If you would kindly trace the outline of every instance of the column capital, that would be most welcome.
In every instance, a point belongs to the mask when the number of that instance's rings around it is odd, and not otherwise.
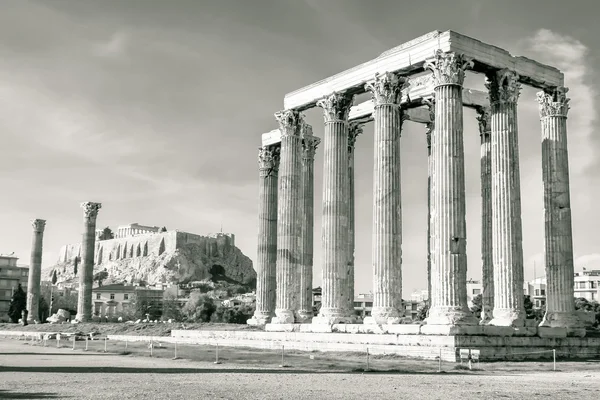
[[[44,232],[46,221],[47,220],[39,219],[33,219],[35,220],[31,220],[32,226],[34,231],[36,232],[40,232],[40,233]]]
[[[301,133],[301,129],[304,120],[302,115],[299,111],[295,110],[282,110],[275,113],[274,115],[276,119],[279,124],[282,138],[290,135],[299,137]]]
[[[101,203],[88,202],[84,202],[80,205],[84,210],[84,214],[85,218],[94,219],[96,218],[99,210],[102,206]]]
[[[347,93],[337,93],[335,92],[316,102],[316,106],[323,108],[325,123],[342,122],[347,122],[350,109],[353,103],[355,96]]]
[[[270,171],[277,170],[279,166],[280,146],[265,146],[263,147],[259,147],[258,158],[259,170],[265,170]]]
[[[349,124],[348,139],[348,150],[350,154],[354,149],[357,137],[361,134],[363,133],[363,128],[364,122],[363,122],[354,121]]]
[[[399,106],[401,101],[401,93],[402,89],[406,88],[408,84],[408,78],[400,76],[394,73],[386,72],[382,74],[376,73],[373,81],[365,83],[365,90],[370,91],[375,107],[383,105],[392,105]]]
[[[311,135],[303,137],[302,146],[302,150],[303,158],[306,159],[314,160],[315,153],[317,148],[321,141],[321,139],[315,136]]]
[[[476,112],[477,116],[476,117],[479,126],[480,136],[489,136],[491,133],[491,111],[490,107],[482,106],[476,106]]]
[[[570,100],[566,95],[569,89],[566,87],[558,87],[549,92],[541,91],[537,93],[537,100],[539,104],[540,118],[543,118],[551,116],[558,117],[566,117],[569,109],[569,102]]]
[[[465,69],[473,67],[473,61],[462,54],[458,54],[453,52],[443,52],[440,48],[434,52],[434,57],[425,61],[424,68],[432,71],[434,86],[449,85],[457,85],[462,86],[464,81],[465,73]]]
[[[519,75],[514,71],[507,69],[503,69],[486,74],[485,85],[489,92],[490,104],[500,103],[517,103],[520,93],[521,85],[519,81]]]

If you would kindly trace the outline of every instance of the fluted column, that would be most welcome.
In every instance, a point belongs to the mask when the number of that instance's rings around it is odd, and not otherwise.
[[[539,103],[542,132],[542,168],[544,191],[545,237],[546,291],[546,314],[540,326],[565,327],[570,335],[585,336],[585,328],[575,312],[574,293],[574,268],[569,175],[566,120],[569,107],[566,95],[568,88],[560,87],[549,93],[539,92],[536,97]]]
[[[431,183],[433,168],[433,158],[431,155],[431,137],[435,127],[435,102],[433,98],[424,101],[428,107],[430,115],[430,121],[426,126],[427,159],[428,171],[427,196],[427,282],[428,304],[431,304],[431,228]]]
[[[492,320],[494,304],[494,282],[493,265],[492,242],[492,207],[491,186],[492,182],[491,177],[491,116],[489,107],[477,107],[476,111],[479,124],[480,137],[481,141],[480,148],[481,199],[481,240],[482,274],[482,307],[480,324],[486,325]]]
[[[281,135],[281,143],[279,177],[278,181],[277,244],[276,278],[277,284],[275,318],[272,319],[272,323],[294,323],[299,304],[300,284],[301,251],[300,247],[301,237],[301,221],[300,217],[301,195],[301,134],[302,116],[295,110],[286,110],[274,114],[280,125]]]
[[[313,317],[313,299],[312,294],[313,272],[313,253],[314,241],[313,237],[314,225],[314,160],[316,149],[320,142],[319,138],[313,136],[311,126],[305,123],[302,128],[302,189],[301,222],[302,226],[301,237],[301,252],[302,258],[300,270],[300,294],[299,309],[297,315],[298,322],[306,323],[311,321]]]
[[[80,322],[86,322],[91,320],[92,312],[92,301],[93,271],[94,261],[96,221],[98,212],[101,207],[101,203],[85,202],[80,204],[84,211],[84,231],[82,236],[81,261],[79,275],[79,283],[78,302],[76,320]]]
[[[518,327],[524,325],[525,315],[524,311],[522,229],[518,138],[517,105],[520,89],[519,76],[513,71],[505,69],[487,74],[486,85],[489,91],[491,107],[491,129],[492,219],[492,242],[494,293],[493,318],[489,325]]]
[[[354,167],[355,161],[354,153],[356,141],[358,136],[363,133],[363,122],[353,122],[349,124],[348,143],[348,188],[349,194],[348,199],[349,203],[348,207],[349,211],[349,218],[348,257],[348,295],[350,302],[354,303],[355,269],[355,189],[355,172]]]
[[[263,325],[269,322],[274,315],[276,303],[276,271],[277,249],[277,205],[279,158],[280,144],[260,147],[258,156],[259,172],[259,216],[258,243],[256,268],[257,276],[256,301],[256,309],[252,318],[248,320],[248,324],[255,325]]]
[[[375,80],[366,84],[365,88],[372,93],[374,105],[374,189],[372,258],[373,270],[373,307],[370,317],[365,318],[364,322],[382,324],[399,322],[402,311],[402,226],[400,141],[403,113],[400,107],[401,90],[408,80],[391,73],[386,73],[381,75],[375,74]]]
[[[435,129],[431,138],[432,170],[431,193],[431,237],[431,303],[427,325],[474,325],[478,322],[471,314],[467,306],[466,280],[467,266],[466,241],[465,182],[463,132],[463,118],[462,87],[464,80],[464,70],[473,64],[462,55],[438,50],[434,58],[426,61],[425,67],[433,72],[435,99]]]
[[[31,254],[28,280],[27,295],[27,306],[28,314],[27,323],[36,323],[41,322],[39,315],[40,286],[41,282],[41,269],[43,245],[43,237],[46,221],[41,219],[36,219],[32,221],[33,232]]]
[[[344,94],[334,93],[317,102],[317,106],[323,108],[325,121],[324,140],[323,193],[322,232],[323,259],[322,266],[322,303],[319,316],[313,319],[313,323],[335,324],[354,321],[352,306],[349,300],[348,277],[348,194],[348,114],[355,96]]]

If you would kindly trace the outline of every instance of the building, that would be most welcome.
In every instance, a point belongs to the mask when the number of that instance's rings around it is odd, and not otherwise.
[[[472,302],[474,297],[478,295],[482,294],[483,287],[482,282],[470,279],[467,282],[467,298],[468,306],[472,308]]]
[[[540,308],[544,306],[546,302],[546,279],[543,277],[541,277],[524,283],[524,294],[530,297],[534,308]]]
[[[29,267],[16,265],[18,258],[11,255],[0,255],[0,321],[7,318],[7,314],[14,290],[16,290],[19,284],[19,282],[26,293],[28,283]]]
[[[132,311],[131,307],[134,299],[145,299],[148,303],[148,308],[155,307],[162,307],[164,291],[163,287],[152,287],[132,286],[121,284],[112,284],[110,285],[100,286],[92,289],[93,315],[98,317],[107,318],[117,317],[125,313]]]
[[[358,315],[363,318],[367,317],[371,315],[373,304],[373,294],[359,294],[354,297],[354,309],[357,314]]]
[[[574,277],[574,298],[584,298],[589,301],[600,301],[600,270],[591,270],[589,271],[584,268],[582,272],[575,272]],[[546,277],[541,277],[525,283],[524,288],[525,290],[525,294],[530,296],[536,308],[542,307],[546,301]]]
[[[428,290],[424,289],[426,290],[414,291],[411,295],[411,301],[419,303],[427,301],[429,298]]]

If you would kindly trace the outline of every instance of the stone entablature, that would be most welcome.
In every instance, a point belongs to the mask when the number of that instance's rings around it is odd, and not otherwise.
[[[148,233],[135,236],[98,241],[96,243],[94,264],[99,265],[111,261],[141,257],[153,255],[158,256],[166,251],[171,252],[188,244],[193,243],[206,247],[206,254],[213,255],[223,254],[226,248],[235,246],[235,235],[227,233],[218,233],[205,236],[173,230],[160,233]],[[81,257],[81,242],[62,246],[60,252],[58,263],[65,263],[74,261],[75,257]]]
[[[127,225],[119,226],[115,234],[115,238],[122,238],[134,236],[151,233],[158,233],[161,228],[156,226],[151,227],[149,226],[144,226],[137,223],[133,223]]]

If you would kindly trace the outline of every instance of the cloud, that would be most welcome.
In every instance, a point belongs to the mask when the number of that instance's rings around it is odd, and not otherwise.
[[[94,46],[94,54],[101,57],[117,57],[122,56],[126,54],[127,48],[130,42],[130,35],[127,33],[121,31],[117,31],[111,36],[109,40],[100,43]]]

